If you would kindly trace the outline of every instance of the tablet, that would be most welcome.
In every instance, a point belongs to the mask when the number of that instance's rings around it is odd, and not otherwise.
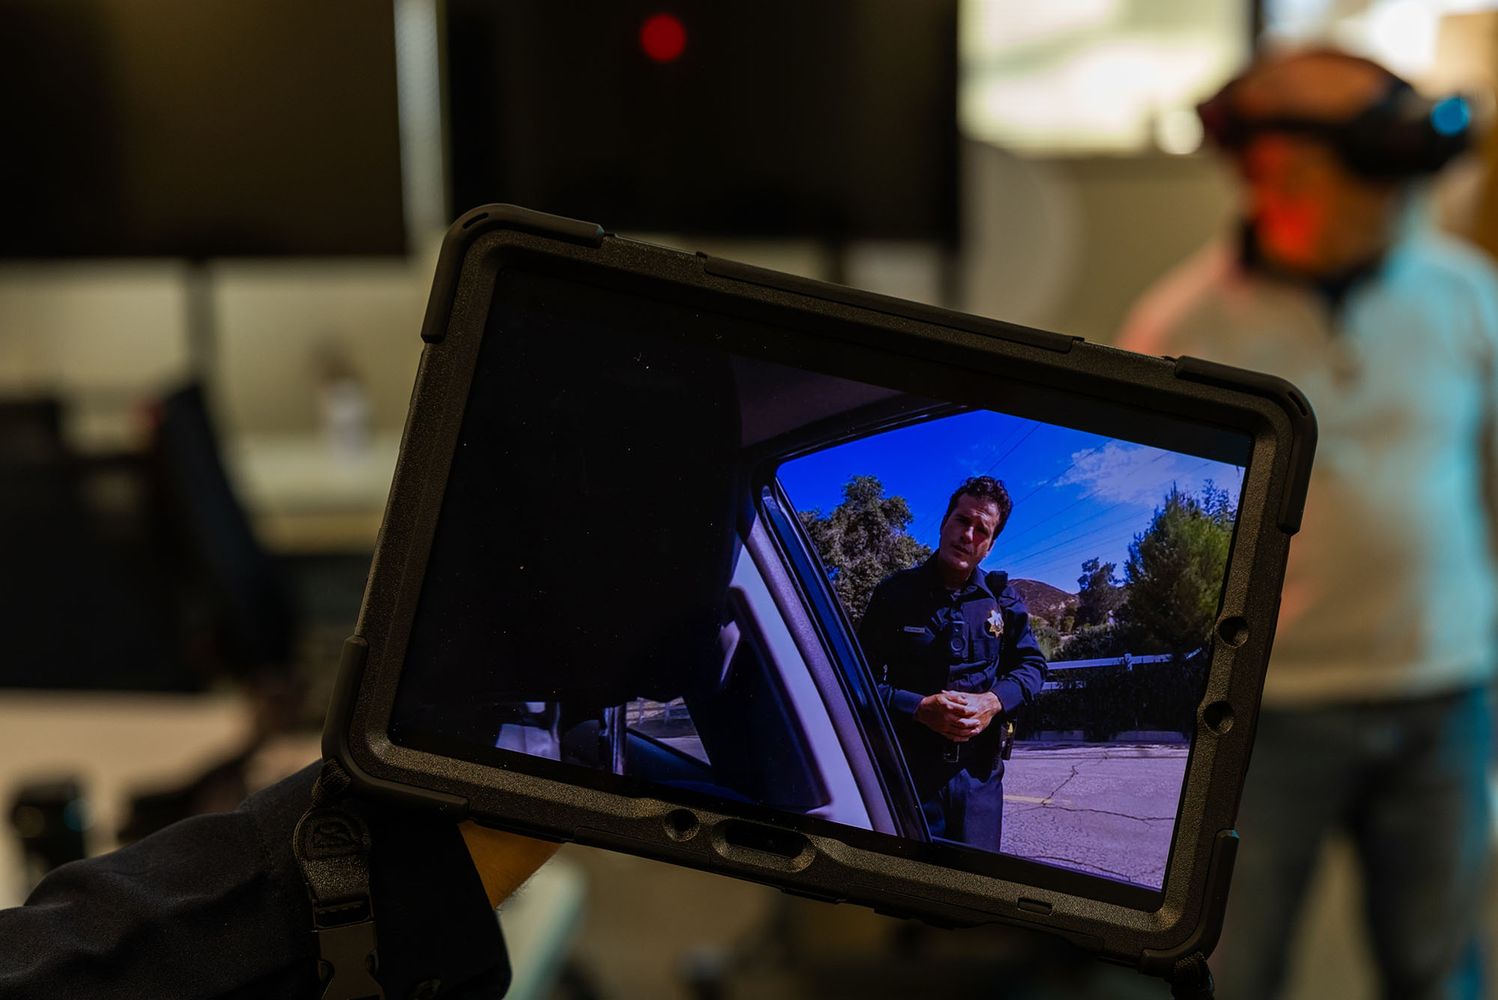
[[[598,845],[952,926],[1002,921],[1055,932],[1101,956],[1159,974],[1216,941],[1236,844],[1235,823],[1290,538],[1298,527],[1316,433],[1303,395],[1281,380],[1188,358],[1162,359],[622,238],[590,224],[492,204],[460,217],[445,240],[421,334],[425,343],[387,511],[355,635],[348,641],[323,741],[366,793],[400,798],[535,836]]]

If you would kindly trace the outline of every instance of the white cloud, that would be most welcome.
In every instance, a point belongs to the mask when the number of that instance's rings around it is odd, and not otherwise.
[[[1158,506],[1172,485],[1188,493],[1198,493],[1208,479],[1213,479],[1216,486],[1228,489],[1235,501],[1241,481],[1241,472],[1229,466],[1167,451],[1110,440],[1104,447],[1080,451],[1073,454],[1071,467],[1056,481],[1056,485],[1081,485],[1089,497],[1150,508]]]

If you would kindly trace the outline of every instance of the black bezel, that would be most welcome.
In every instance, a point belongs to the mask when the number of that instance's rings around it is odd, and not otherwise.
[[[613,237],[596,226],[507,206],[484,206],[457,220],[444,244],[421,336],[426,340],[392,489],[355,636],[349,640],[324,733],[324,752],[341,760],[360,788],[545,838],[578,841],[777,885],[801,895],[863,903],[884,912],[958,925],[1005,921],[1058,933],[1100,956],[1164,976],[1178,958],[1216,942],[1236,843],[1233,826],[1273,632],[1289,537],[1297,530],[1315,438],[1315,421],[1301,394],[1280,380],[1189,359],[1152,359],[1064,337]],[[794,856],[747,848],[728,838],[734,824],[782,825],[773,816],[721,810],[708,801],[620,794],[507,766],[500,755],[492,766],[394,744],[387,734],[404,658],[495,281],[502,268],[522,263],[649,299],[670,301],[795,330],[797,334],[1004,374],[1006,378],[1246,433],[1253,441],[1218,622],[1232,621],[1231,640],[1215,642],[1162,893],[1110,890],[1106,880],[1003,857],[1004,878],[934,865],[920,846],[884,836],[876,851],[862,832],[820,823]],[[689,810],[698,832],[686,838],[668,816]]]

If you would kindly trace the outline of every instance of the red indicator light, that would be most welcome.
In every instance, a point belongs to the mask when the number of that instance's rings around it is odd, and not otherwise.
[[[686,46],[687,38],[686,31],[680,20],[671,15],[662,13],[651,16],[644,23],[640,31],[640,45],[647,56],[656,62],[665,63],[674,61],[682,55]]]

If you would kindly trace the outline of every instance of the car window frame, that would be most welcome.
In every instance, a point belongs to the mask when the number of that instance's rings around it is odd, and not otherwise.
[[[904,757],[862,651],[835,594],[831,590],[821,560],[801,530],[792,506],[775,479],[756,489],[756,508],[768,529],[767,534],[798,591],[797,596],[815,630],[823,654],[828,661],[884,789],[887,805],[899,828],[899,836],[928,843],[931,836]]]
[[[887,401],[857,412],[850,421],[825,422],[795,431],[760,445],[761,458],[751,466],[756,513],[763,519],[785,565],[799,590],[802,604],[816,627],[821,643],[860,729],[866,746],[882,778],[892,814],[901,827],[903,836],[929,843],[933,841],[910,771],[882,698],[878,697],[876,679],[841,600],[834,591],[826,567],[800,522],[799,513],[779,479],[779,468],[787,462],[841,445],[971,411],[976,407],[933,401],[915,411],[901,405],[895,413]],[[834,435],[825,433],[834,427],[840,428]]]

